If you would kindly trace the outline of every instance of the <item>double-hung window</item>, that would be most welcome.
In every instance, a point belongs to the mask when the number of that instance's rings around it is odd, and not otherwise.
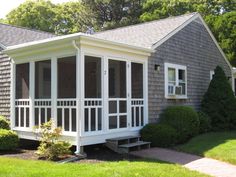
[[[187,98],[187,70],[186,66],[180,65],[175,64],[165,63],[165,97],[167,98],[178,99],[182,99]]]

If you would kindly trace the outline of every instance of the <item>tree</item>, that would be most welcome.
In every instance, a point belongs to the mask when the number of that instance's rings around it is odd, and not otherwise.
[[[28,0],[20,5],[20,6],[13,10],[8,14],[7,13],[6,19],[7,23],[14,25],[26,27],[45,31],[50,32],[54,32],[54,28],[53,21],[55,16],[55,12],[54,11],[55,5],[49,1],[47,0]]]
[[[233,66],[236,66],[236,11],[231,11],[233,12],[228,12],[221,15],[216,16],[210,15],[206,17],[206,21],[210,27],[215,36],[221,47],[225,53],[228,59]]]
[[[100,29],[109,29],[117,27],[124,26],[137,23],[139,22],[139,16],[141,15],[142,11],[142,4],[144,0],[82,0],[83,3],[87,8],[92,10],[95,15]]]
[[[202,103],[202,110],[211,118],[212,128],[214,130],[224,130],[232,128],[235,128],[236,124],[236,100],[230,84],[222,68],[218,66],[217,66],[215,70],[215,73],[212,80],[211,81],[208,89],[203,98]]]
[[[55,8],[54,9],[55,14],[54,23],[54,29],[55,33],[60,34],[67,34],[79,32],[86,32],[88,29],[88,27],[93,27],[97,30],[97,24],[94,13],[89,9],[85,8],[85,6],[80,2],[69,2],[61,4],[60,4]]]

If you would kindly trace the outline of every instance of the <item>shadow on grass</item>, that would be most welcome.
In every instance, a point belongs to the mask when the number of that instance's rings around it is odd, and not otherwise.
[[[182,151],[195,154],[202,156],[208,151],[209,151],[216,147],[224,144],[231,140],[236,140],[236,131],[228,131],[226,132],[212,132],[204,134],[199,135],[193,138],[186,143],[175,147],[173,149],[180,151]]]

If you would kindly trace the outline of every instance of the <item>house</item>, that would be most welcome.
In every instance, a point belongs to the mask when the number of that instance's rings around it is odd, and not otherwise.
[[[12,25],[2,24],[0,22],[0,115],[2,115],[8,118],[10,117],[10,72],[11,74],[10,65],[10,60],[8,56],[2,52],[5,49],[10,46],[19,44],[33,41],[38,40],[47,39],[45,38],[55,37],[56,35],[49,33],[36,30],[31,30],[26,28],[13,26]]]
[[[21,138],[35,139],[32,128],[52,119],[56,126],[62,127],[64,137],[77,147],[78,153],[84,145],[103,143],[108,139],[116,137],[137,135],[142,127],[149,122],[156,122],[162,110],[171,105],[188,105],[198,109],[203,95],[208,87],[216,66],[220,65],[224,70],[228,78],[232,78],[232,70],[229,63],[206,24],[198,13],[192,13],[184,15],[120,28],[96,33],[92,35],[81,33],[53,37],[47,35],[46,39],[9,46],[2,52],[11,57],[11,128],[16,130]]]

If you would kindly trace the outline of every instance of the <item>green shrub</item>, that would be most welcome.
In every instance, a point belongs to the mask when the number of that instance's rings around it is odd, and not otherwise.
[[[0,129],[0,150],[13,150],[17,148],[19,141],[18,135],[14,132],[10,130]]]
[[[186,106],[171,106],[164,110],[164,111],[161,116],[161,123],[167,124],[174,128],[177,131],[178,135],[177,142],[180,143],[186,142],[189,139],[194,136],[198,134],[199,130],[199,119],[197,113],[193,108]]]
[[[60,141],[59,139],[61,135],[61,129],[59,128],[52,128],[52,121],[50,121],[45,123],[39,127],[39,133],[36,134],[40,136],[40,144],[36,153],[37,154],[38,154],[40,158],[45,158],[51,160],[56,160],[61,156],[66,155],[71,153],[70,149],[71,145],[70,143],[64,141]]]
[[[199,133],[205,133],[210,131],[211,129],[211,121],[210,117],[203,112],[201,111],[199,111],[198,114],[199,119],[200,123],[199,128]]]
[[[7,121],[5,117],[1,116],[0,117],[0,129],[5,129],[9,130],[10,129],[10,125],[8,121]]]
[[[217,66],[215,70],[215,73],[213,78],[211,81],[207,91],[204,96],[202,102],[202,111],[208,115],[211,119],[211,121],[212,129],[216,131],[219,130],[227,130],[232,128],[236,129],[236,100],[230,84],[222,68],[218,66]]]
[[[162,124],[158,123],[160,124],[148,124],[145,126],[143,128],[140,133],[141,133],[141,136],[144,141],[148,141],[151,142],[151,146],[158,147],[169,147],[174,145],[175,144],[177,132],[172,127],[168,125]]]

